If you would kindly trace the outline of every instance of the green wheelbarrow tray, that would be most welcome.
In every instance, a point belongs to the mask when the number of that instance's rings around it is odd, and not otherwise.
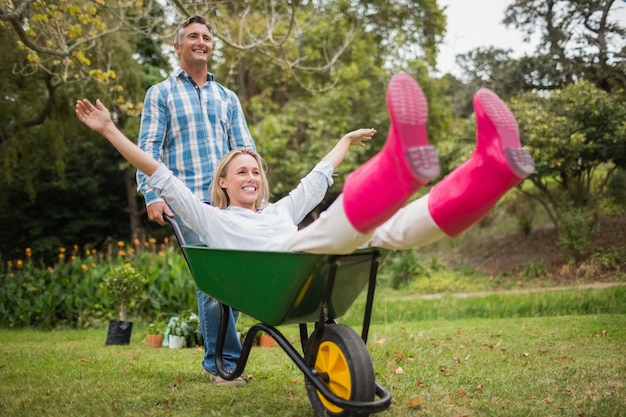
[[[375,248],[362,249],[348,255],[329,255],[305,253],[231,250],[183,245],[183,250],[197,287],[202,291],[219,301],[256,319],[273,326],[284,324],[311,322],[319,320],[323,297],[328,288],[329,271],[335,260],[337,265],[330,301],[330,315],[336,318],[344,315],[369,282],[372,264],[372,257],[378,255],[380,251]]]

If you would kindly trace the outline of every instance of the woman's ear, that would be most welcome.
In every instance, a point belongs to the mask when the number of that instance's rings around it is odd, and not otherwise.
[[[221,177],[218,177],[218,184],[220,188],[225,189],[226,187],[226,182],[225,178]]]

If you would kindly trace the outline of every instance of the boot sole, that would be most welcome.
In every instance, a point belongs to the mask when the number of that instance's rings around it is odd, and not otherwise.
[[[439,160],[435,148],[428,144],[426,125],[428,118],[428,106],[426,98],[418,83],[409,75],[405,73],[398,73],[393,76],[389,83],[387,90],[387,104],[389,111],[391,124],[397,135],[407,167],[415,179],[421,183],[425,183],[437,177],[440,172]]]
[[[524,178],[533,173],[535,168],[533,160],[529,152],[521,147],[518,124],[513,114],[503,101],[494,93],[491,90],[483,88],[476,93],[476,97],[488,118],[493,124],[497,132],[507,163],[513,172],[520,178]]]

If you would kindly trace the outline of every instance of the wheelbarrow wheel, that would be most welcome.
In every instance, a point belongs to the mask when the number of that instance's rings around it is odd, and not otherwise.
[[[315,331],[311,336],[307,344],[305,358],[311,358],[314,340],[318,331],[323,331],[314,366],[320,378],[334,395],[346,400],[370,402],[375,399],[376,382],[371,358],[365,344],[360,336],[350,327],[338,324],[329,324]],[[339,416],[343,417],[368,415],[360,412],[344,409],[332,403],[319,392],[307,378],[306,383],[307,393],[314,410],[319,416]]]

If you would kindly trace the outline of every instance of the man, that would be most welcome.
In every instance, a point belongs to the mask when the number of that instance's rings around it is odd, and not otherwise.
[[[234,92],[217,83],[207,67],[213,48],[213,33],[211,25],[202,16],[191,16],[177,27],[174,47],[179,59],[180,68],[164,81],[149,88],[145,97],[138,143],[139,147],[158,161],[162,162],[204,202],[210,204],[210,185],[219,160],[230,150],[242,147],[255,147],[238,98]],[[231,381],[224,380],[217,375],[215,360],[216,341],[221,311],[217,301],[197,290],[199,320],[204,341],[204,357],[202,363],[205,372],[210,374],[212,383],[225,386],[245,386],[245,380],[241,378]],[[164,226],[163,215],[174,216],[173,210],[146,185],[146,176],[137,172],[138,187],[145,199],[149,219]],[[230,318],[224,349],[224,363],[226,370],[234,369],[241,352],[241,345],[236,334],[235,322],[238,316],[236,311]],[[199,243],[198,237],[182,223],[181,228],[187,244]]]

